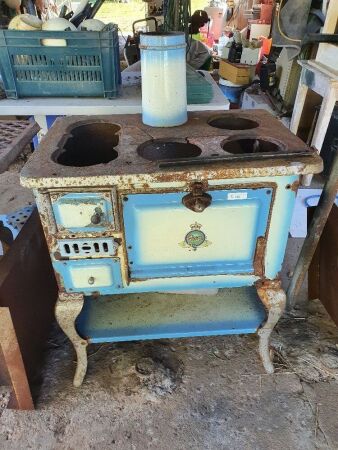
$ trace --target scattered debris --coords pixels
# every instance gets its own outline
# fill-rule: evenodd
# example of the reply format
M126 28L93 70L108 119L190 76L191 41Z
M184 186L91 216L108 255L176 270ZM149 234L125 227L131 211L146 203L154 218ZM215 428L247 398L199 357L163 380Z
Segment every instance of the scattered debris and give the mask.
M0 386L0 416L1 418L2 411L6 408L7 408L10 398L11 391L9 387L4 386Z
M296 316L290 315L281 320L276 329L277 333L273 334L272 344L275 349L275 356L277 364L281 364L284 368L297 374L301 380L311 383L321 381L338 380L338 350L336 346L338 338L338 329L328 316L323 306L319 300L309 301L307 314L302 316Z

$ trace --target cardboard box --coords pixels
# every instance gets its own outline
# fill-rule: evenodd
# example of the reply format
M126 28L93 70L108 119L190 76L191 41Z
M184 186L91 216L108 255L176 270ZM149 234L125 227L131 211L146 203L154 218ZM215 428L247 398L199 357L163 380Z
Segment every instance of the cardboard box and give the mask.
M236 84L249 84L250 80L250 76L251 68L249 65L243 64L231 63L221 59L219 69L219 75L223 78L228 80Z
M259 24L251 23L250 26L250 41L257 39L258 39L262 36L268 38L270 34L271 26L270 24Z
M272 110L271 103L270 104L266 97L258 94L254 94L246 91L244 91L241 107L243 109L263 109L274 115L276 115L276 111Z
M260 52L261 48L253 48L255 49L249 48L243 48L241 57L240 62L241 64L254 65L256 66L258 64L260 57Z

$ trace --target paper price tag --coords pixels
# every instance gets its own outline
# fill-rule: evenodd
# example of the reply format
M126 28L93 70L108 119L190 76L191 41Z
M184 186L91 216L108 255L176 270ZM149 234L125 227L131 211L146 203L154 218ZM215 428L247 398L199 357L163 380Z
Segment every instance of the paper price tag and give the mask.
M228 197L227 195L228 200L242 200L247 199L247 192L231 192L233 193L228 193Z

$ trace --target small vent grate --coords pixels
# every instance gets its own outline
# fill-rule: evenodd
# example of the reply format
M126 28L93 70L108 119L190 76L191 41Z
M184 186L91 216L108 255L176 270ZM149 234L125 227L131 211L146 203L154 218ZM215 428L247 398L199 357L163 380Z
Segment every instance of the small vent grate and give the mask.
M66 55L49 57L46 55L22 54L16 54L12 56L12 64L15 69L16 79L19 81L28 81L51 82L59 81L66 82L76 82L80 81L85 82L102 82L101 59L99 55Z
M118 244L112 239L73 239L71 240L62 240L58 241L61 256L69 258L90 257L97 257L112 256L116 255Z

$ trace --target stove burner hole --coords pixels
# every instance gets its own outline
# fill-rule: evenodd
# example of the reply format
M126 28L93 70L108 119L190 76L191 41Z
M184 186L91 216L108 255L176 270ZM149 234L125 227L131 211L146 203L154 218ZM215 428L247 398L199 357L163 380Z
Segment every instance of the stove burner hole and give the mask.
M68 138L61 150L57 150L53 156L53 160L59 164L66 166L81 167L107 163L117 158L118 154L114 147L118 145L119 137L115 134L121 129L118 125L107 123L91 123L75 127L71 131L71 137Z
M187 142L170 140L154 139L155 140L148 141L140 145L137 150L138 154L145 159L152 161L157 161L170 159L187 158L191 158L196 157L200 155L202 151L199 147L193 144Z
M229 153L234 154L262 153L266 153L277 152L281 150L281 145L271 141L261 139L245 138L241 138L239 139L232 139L225 142L222 146L223 150Z
M240 117L229 116L225 115L220 115L212 117L208 120L208 124L213 127L221 129L234 130L246 130L256 128L260 125L258 123L252 120Z

